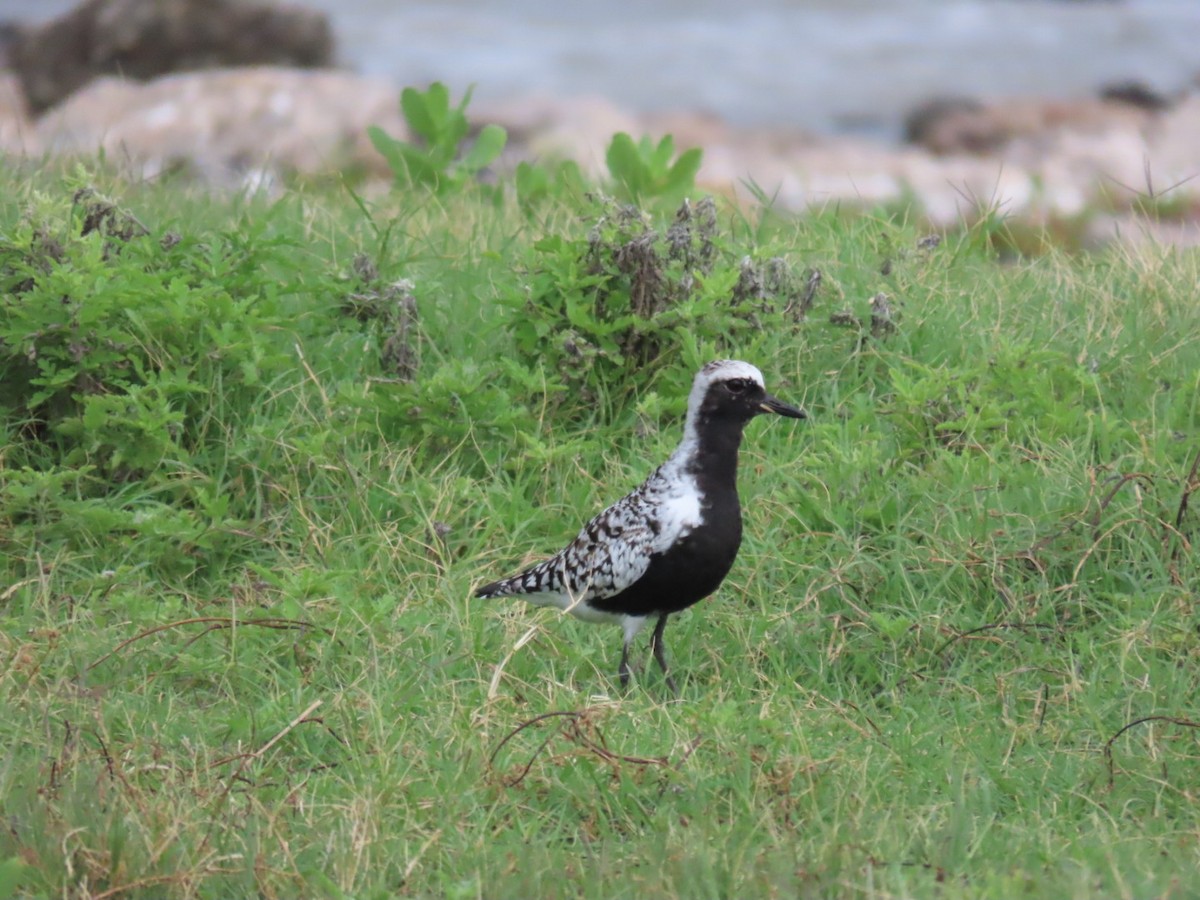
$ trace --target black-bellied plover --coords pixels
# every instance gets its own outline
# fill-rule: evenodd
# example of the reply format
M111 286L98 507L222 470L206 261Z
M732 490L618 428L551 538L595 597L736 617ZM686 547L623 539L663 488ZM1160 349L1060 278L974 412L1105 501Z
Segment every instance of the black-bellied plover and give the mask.
M515 596L539 606L554 606L584 621L618 623L625 633L619 675L623 687L629 683L629 645L651 617L657 618L650 645L670 690L678 692L665 660L663 633L669 614L685 609L713 593L727 575L739 550L742 534L741 510L736 485L737 455L745 424L758 414L771 413L805 419L805 411L767 395L761 371L746 362L727 360L709 363L696 375L689 398L683 438L675 452L636 489L589 521L573 542L555 556L516 575L478 588L477 598Z

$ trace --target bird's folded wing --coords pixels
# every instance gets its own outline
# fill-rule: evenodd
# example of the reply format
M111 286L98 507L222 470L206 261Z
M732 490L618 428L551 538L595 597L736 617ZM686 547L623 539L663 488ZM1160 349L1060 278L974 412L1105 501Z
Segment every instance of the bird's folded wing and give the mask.
M615 596L629 587L645 574L653 553L654 533L645 523L620 523L598 517L586 525L574 541L554 558L542 564L555 570L562 586L576 599L585 600Z

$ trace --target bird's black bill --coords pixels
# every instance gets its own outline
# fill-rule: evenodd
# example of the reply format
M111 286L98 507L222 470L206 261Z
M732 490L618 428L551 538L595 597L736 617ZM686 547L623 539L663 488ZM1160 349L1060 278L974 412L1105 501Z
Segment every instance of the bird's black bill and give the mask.
M807 419L807 413L803 409L792 406L768 395L764 398L759 407L762 412L769 412L788 417L802 419Z

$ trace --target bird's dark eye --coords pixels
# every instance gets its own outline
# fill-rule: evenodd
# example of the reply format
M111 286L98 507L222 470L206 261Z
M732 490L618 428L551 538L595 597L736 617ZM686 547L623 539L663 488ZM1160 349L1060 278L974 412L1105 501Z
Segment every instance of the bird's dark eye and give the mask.
M734 379L727 382L727 386L730 392L736 394L742 393L748 389L750 384L747 380L741 379Z

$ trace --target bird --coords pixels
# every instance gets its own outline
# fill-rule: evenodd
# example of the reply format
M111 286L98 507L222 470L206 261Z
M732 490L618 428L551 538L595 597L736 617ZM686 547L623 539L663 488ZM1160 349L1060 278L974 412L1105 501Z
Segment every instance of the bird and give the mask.
M717 360L704 365L695 376L689 397L682 439L670 456L638 487L587 522L570 544L552 557L514 575L479 587L473 595L480 599L515 597L539 606L555 607L585 622L619 624L625 636L618 673L622 689L627 689L630 676L629 654L632 641L651 619L657 620L651 639L652 653L672 694L680 693L666 662L663 634L669 616L691 606L715 592L732 567L742 539L741 508L736 486L737 456L745 424L765 412L797 419L807 419L806 411L768 395L760 369L740 360Z

